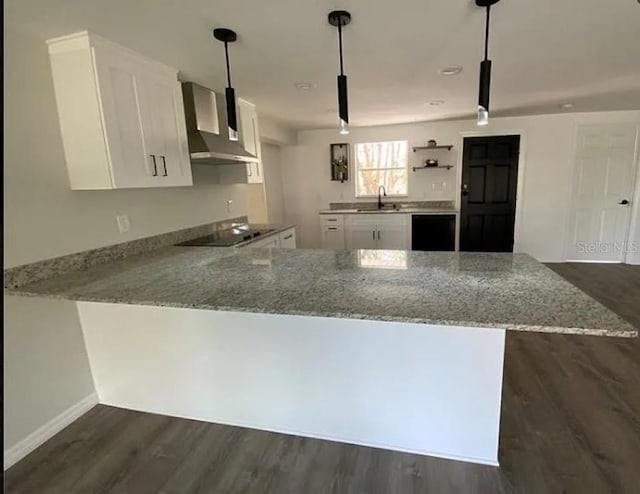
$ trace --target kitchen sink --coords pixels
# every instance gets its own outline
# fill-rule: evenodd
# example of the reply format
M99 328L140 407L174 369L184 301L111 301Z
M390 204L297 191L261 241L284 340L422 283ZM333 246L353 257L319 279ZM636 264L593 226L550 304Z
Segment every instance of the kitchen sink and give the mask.
M376 209L370 209L372 208L364 209L358 209L355 211L360 212L369 212L388 211L400 211L400 207L382 207L384 208Z

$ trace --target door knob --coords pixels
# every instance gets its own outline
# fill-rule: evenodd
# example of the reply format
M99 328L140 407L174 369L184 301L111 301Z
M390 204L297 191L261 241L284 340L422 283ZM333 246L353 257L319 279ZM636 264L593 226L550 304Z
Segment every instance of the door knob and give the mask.
M619 205L628 205L629 203L629 201L625 199L624 199L619 202Z

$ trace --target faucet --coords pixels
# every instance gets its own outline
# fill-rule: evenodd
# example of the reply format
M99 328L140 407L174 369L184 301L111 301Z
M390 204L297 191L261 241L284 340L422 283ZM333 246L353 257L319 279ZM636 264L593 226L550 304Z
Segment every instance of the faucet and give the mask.
M384 196L386 197L386 190L384 186L385 185L380 185L378 189L378 199L377 208L381 210L384 205L381 199L381 195L380 191L382 190Z

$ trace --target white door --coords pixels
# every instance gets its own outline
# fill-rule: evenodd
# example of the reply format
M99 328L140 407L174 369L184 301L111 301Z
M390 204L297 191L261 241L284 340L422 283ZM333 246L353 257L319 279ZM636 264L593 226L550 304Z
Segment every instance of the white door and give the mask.
M256 110L253 104L239 98L238 103L240 130L240 134L244 148L248 152L261 159L261 152L257 116ZM263 183L262 170L262 166L260 162L258 163L247 163L247 173L248 183Z
M359 249L377 249L377 231L375 225L367 224L352 224L354 225L349 225L345 228L346 250Z
M345 250L345 236L344 231L342 227L324 225L322 231L322 247L327 249L338 250Z
M141 105L145 110L143 114L143 127L152 129L153 135L147 140L153 143L149 152L155 160L156 169L160 180L156 186L169 186L192 185L191 171L187 147L186 131L183 122L179 117L179 112L184 110L179 102L181 97L179 83L174 80L152 73L140 77L139 94Z
M636 125L596 125L579 127L577 136L576 165L573 193L573 204L570 217L566 249L566 258L570 261L621 262L625 256L631 210L631 203L635 174L635 159L637 135Z
M407 236L404 224L378 224L377 234L378 240L377 247L378 249L399 250L409 250L407 243Z
M95 64L99 82L100 97L110 158L112 179L114 187L140 187L155 186L156 177L146 135L150 131L142 125L143 102L139 101L140 81L137 64L106 47L95 47L94 52Z
M279 234L279 244L280 248L296 248L296 236L295 227L285 231Z

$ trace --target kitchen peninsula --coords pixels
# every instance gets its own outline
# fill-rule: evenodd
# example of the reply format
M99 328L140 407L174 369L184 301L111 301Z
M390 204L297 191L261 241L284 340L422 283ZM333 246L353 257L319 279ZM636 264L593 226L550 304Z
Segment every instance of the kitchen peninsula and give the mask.
M119 407L488 464L497 464L505 332L511 330L624 337L638 336L633 326L527 255L369 250L343 251L287 249L246 249L167 247L142 256L135 256L10 289L11 294L72 300L77 304L99 402Z

